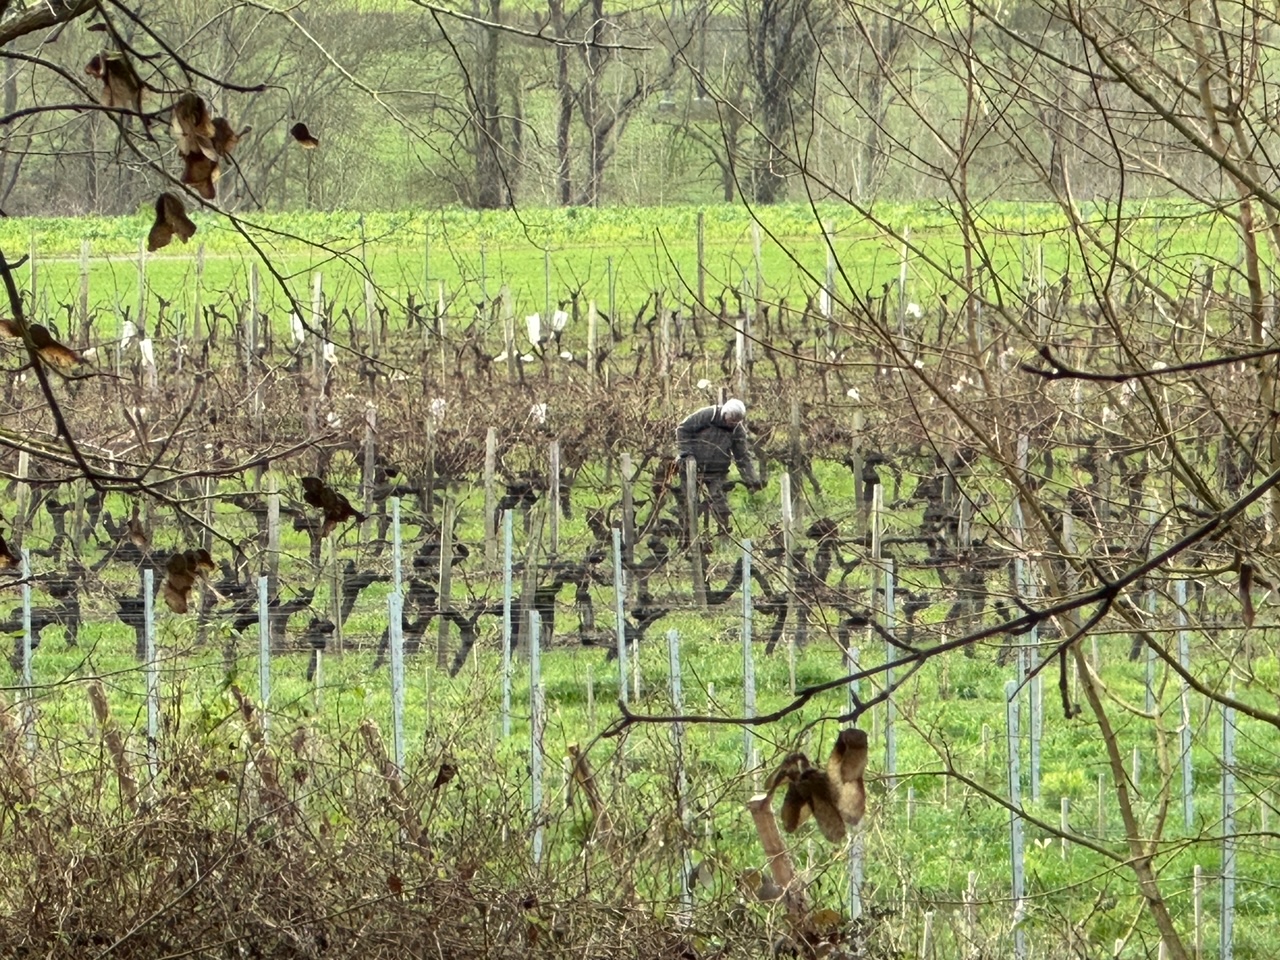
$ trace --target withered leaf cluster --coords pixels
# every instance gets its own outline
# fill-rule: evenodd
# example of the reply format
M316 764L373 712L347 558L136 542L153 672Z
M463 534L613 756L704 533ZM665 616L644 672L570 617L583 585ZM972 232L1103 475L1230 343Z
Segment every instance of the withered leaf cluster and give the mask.
M216 200L216 184L221 175L221 163L229 158L241 139L252 131L248 126L237 132L226 118L213 116L206 101L192 91L180 96L171 108L170 129L183 164L181 181L206 200ZM153 251L163 248L175 237L185 242L195 234L197 228L186 212L185 205L177 194L166 192L157 197L156 216L148 238L148 250Z
M180 180L203 199L211 201L217 198L217 184L224 165L243 138L251 132L250 126L237 131L225 117L214 117L208 103L196 92L188 91L178 96L170 109L170 129L183 164ZM103 52L95 55L85 67L85 72L103 83L98 100L103 106L140 114L145 124L149 119L142 109L144 91L153 88L144 83L127 55L122 50L114 53ZM148 237L148 249L153 252L164 247L176 237L185 242L197 231L188 215L181 197L173 193L162 193L156 202L156 217ZM295 122L289 133L303 148L315 149L320 143L303 122ZM88 28L93 31L106 32L106 24L96 23Z
M194 582L214 570L214 564L209 552L202 548L174 552L166 562L165 577L160 588L160 593L169 609L175 613L187 613L189 606L189 595Z
M11 569L17 567L21 561L20 557L16 554L8 544L3 534L0 534L0 570Z
M153 252L167 245L175 236L185 243L195 234L197 227L190 219L180 198L166 191L158 197L155 204L156 217L148 237L148 250Z
M319 478L308 476L301 478L304 501L309 505L321 509L324 519L321 531L321 537L327 536L337 524L351 518L355 519L358 523L362 523L367 519L365 515L355 510L345 496L326 484Z
M868 745L865 730L849 729L841 732L832 750L825 770L815 769L803 753L790 754L769 779L766 786L770 795L783 783L787 784L782 810L782 826L789 833L793 832L812 815L824 836L832 842L839 842L845 837L845 825L855 826L865 813L865 787L863 777L867 761Z
M171 111L171 131L184 164L181 180L206 200L216 199L216 183L221 173L221 162L229 157L242 138L252 131L248 126L237 133L226 118L213 117L208 105L203 98L191 91L178 98Z
M103 87L99 95L99 102L106 107L141 113L143 85L134 67L125 55L100 53L94 56L85 67L85 72L102 82Z
M32 341L41 360L56 367L66 369L84 362L81 354L56 340L45 326L32 323L27 325ZM6 319L0 319L0 337L23 339L22 330L16 322Z
M143 552L149 551L151 546L151 536L141 518L139 501L135 501L132 508L131 515L126 524L126 533L128 541Z

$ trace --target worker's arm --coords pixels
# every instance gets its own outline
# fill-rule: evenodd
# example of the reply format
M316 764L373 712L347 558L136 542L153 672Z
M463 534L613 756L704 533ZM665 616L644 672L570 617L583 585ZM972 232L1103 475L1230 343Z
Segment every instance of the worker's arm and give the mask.
M748 436L744 425L740 423L734 429L732 435L732 453L742 478L749 488L758 489L761 485L749 452Z

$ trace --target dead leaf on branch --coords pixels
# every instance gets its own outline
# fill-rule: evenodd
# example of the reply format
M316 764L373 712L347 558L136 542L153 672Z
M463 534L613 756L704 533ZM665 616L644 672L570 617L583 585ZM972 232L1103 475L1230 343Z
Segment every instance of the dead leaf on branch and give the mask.
M811 815L818 824L824 836L832 842L839 842L845 836L845 824L856 825L865 814L865 794L864 775L867 759L868 743L865 731L847 728L839 734L824 771L813 767L803 753L790 754L765 784L769 795L785 782L788 786L783 800L782 822L785 831L793 834Z
M181 182L188 185L204 199L211 200L216 198L216 183L221 174L220 160L229 157L242 138L252 132L249 126L237 133L226 118L213 118L207 102L196 94L188 92L179 97L172 109L170 123L171 131L184 164Z
M835 843L844 838L844 825L837 807L832 785L826 773L812 767L804 754L792 754L770 780L775 787L783 782L788 783L782 806L782 826L789 833L793 833L812 815L826 838Z
M133 505L131 515L127 523L127 536L129 541L141 551L149 551L151 544L151 536L140 518L140 505L136 500Z
M20 557L16 554L13 551L2 534L0 534L0 569L10 569L18 566L21 561Z
M103 88L99 95L99 102L107 107L142 113L142 83L136 71L128 59L122 55L101 53L94 56L85 67L85 72L103 82Z
M220 177L220 170L218 162L205 157L201 152L184 155L184 168L181 178L181 182L191 187L198 195L207 200L216 200L216 182Z
M208 551L202 548L175 552L168 560L166 564L165 578L161 585L160 592L167 606L175 613L186 613L189 608L189 597L190 591L196 580L214 570L214 564Z
M39 324L28 324L31 339L41 360L53 366L64 369L83 363L82 355L54 339L47 328ZM16 322L6 319L0 319L0 335L9 338L23 339L22 331Z
M189 92L179 97L172 109L170 122L171 132L176 142L179 152L184 155L199 152L211 159L217 159L217 154L213 145L215 130L214 120L206 102L196 94Z
M195 234L197 227L190 219L180 198L166 191L158 197L155 203L156 218L148 237L148 250L153 252L168 245L175 236L185 243Z
M312 135L304 122L296 122L290 130L291 136L303 147L307 149L316 149L319 145L319 139Z
M1255 618L1255 609L1252 598L1253 579L1254 569L1251 563L1241 563L1239 570L1238 591L1241 604L1242 619L1246 628L1253 626Z
M306 503L323 511L324 521L321 530L321 537L327 536L337 524L352 517L361 524L367 519L365 515L355 510L345 496L326 484L318 478L309 476L300 478L304 491L303 498Z
M233 129L227 119L220 117L214 119L214 134L212 140L213 149L222 157L229 157L241 140L251 132L252 128L247 126L237 133Z

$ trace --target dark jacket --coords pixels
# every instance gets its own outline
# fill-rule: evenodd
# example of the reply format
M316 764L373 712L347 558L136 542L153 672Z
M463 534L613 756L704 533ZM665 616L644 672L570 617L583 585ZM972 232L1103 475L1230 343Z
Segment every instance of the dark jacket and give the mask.
M736 461L741 475L747 483L757 483L757 476L749 455L747 433L743 423L731 427L722 420L720 406L709 406L690 414L676 429L680 457L692 457L696 460L699 472L711 474L727 474L732 461Z

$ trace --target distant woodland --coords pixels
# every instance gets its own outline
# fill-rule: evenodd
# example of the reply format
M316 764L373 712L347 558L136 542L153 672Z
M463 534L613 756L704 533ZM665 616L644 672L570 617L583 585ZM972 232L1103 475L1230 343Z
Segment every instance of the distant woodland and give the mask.
M452 204L473 208L849 198L855 200L1103 199L1120 196L1212 196L1228 189L1219 157L1233 149L1252 163L1269 154L1276 112L1268 74L1271 24L1222 13L1215 23L1166 19L1157 6L1132 3L1097 8L1021 2L999 6L776 0L652 4L610 0L476 1L458 9L402 0L307 0L281 8L242 3L212 13L208 3L180 0L109 18L140 77L147 123L125 119L91 108L99 94L84 65L116 44L88 3L60 0L64 22L46 29L20 30L42 5L1 14L0 39L6 46L0 150L0 206L9 214L129 213L153 200L170 141L167 110L180 92L194 89L237 128L250 127L218 192L226 209L395 209ZM291 151L287 130L300 119L321 139L317 152Z

